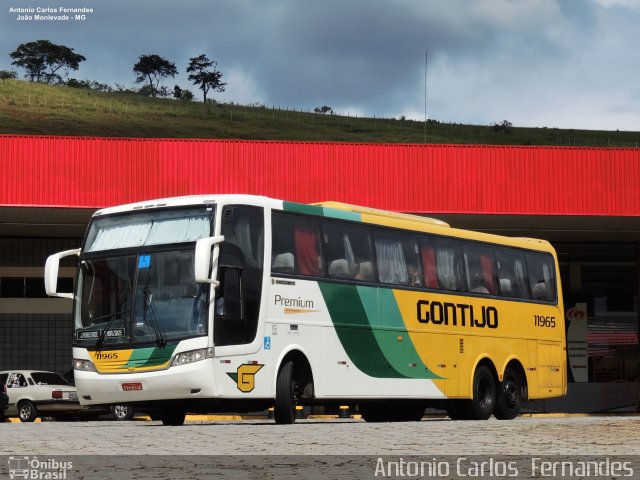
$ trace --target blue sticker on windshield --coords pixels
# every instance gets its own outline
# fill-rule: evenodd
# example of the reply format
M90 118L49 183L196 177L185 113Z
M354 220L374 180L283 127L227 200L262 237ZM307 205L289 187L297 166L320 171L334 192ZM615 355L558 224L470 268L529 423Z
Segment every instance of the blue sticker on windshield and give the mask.
M151 257L150 255L142 255L139 257L138 268L141 269L148 268L150 267L150 263Z

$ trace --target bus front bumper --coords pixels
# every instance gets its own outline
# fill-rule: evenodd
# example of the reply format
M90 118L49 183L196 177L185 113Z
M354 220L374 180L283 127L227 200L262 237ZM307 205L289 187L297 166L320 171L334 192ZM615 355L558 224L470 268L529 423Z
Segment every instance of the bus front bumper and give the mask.
M213 378L213 368L211 359L206 359L191 364L176 366L163 370L125 373L119 374L101 374L94 372L87 372L76 370L74 374L79 400L82 405L99 405L156 401L160 400L210 398L215 398L216 394Z

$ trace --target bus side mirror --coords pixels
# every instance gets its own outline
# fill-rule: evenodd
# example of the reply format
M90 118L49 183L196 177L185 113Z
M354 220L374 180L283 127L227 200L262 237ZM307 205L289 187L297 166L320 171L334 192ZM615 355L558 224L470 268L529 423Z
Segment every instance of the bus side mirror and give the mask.
M78 256L80 253L80 249L78 248L57 253L50 256L46 259L44 278L46 294L50 296L73 299L73 293L57 293L57 284L59 269L59 264L61 259L70 256L74 255Z
M209 283L216 286L220 283L216 280L215 281L217 268L219 249L217 245L224 241L224 236L217 236L199 239L196 243L194 261L194 265L195 281L199 283ZM209 274L210 270L212 274L210 278ZM215 247L212 252L213 245Z

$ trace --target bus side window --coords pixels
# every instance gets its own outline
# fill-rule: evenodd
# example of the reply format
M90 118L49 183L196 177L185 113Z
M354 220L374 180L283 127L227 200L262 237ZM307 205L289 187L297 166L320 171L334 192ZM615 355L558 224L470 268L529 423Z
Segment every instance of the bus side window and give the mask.
M544 253L532 252L527 252L526 256L529 285L532 299L550 302L556 301L555 275L554 264L550 255Z
M295 273L295 262L292 226L288 217L273 211L272 216L272 248L271 267L272 273L286 273L290 274Z
M465 243L465 264L469 291L475 293L497 295L498 292L496 284L496 269L491 251L487 248Z
M424 240L422 240L420 249L422 269L424 276L424 286L428 288L432 288L436 289L440 287L437 274L436 263L436 255L435 248Z
M437 279L440 286L444 289L454 291L460 291L464 290L464 279L462 271L460 247L459 242L446 240L438 240L436 244L436 265Z
M501 295L505 297L526 299L529 298L524 266L524 259L522 253L514 249L502 248L497 248L495 253L496 255L496 262L498 274L498 284Z
M272 212L273 237L272 250L272 273L285 273L309 276L324 276L324 263L321 252L319 228L317 222L306 219L302 217Z
M327 221L324 225L325 247L328 269L328 275L332 278L371 281L375 281L375 274L372 254L370 233L367 229L342 223Z
M422 278L419 265L418 256L418 249L415 240L407 235L384 232L375 232L375 246L378 270L380 282L390 284L416 286L422 286Z
M317 225L296 225L294 229L295 249L295 257L298 268L298 273L302 275L319 276L323 276L323 262L320 250L320 239Z

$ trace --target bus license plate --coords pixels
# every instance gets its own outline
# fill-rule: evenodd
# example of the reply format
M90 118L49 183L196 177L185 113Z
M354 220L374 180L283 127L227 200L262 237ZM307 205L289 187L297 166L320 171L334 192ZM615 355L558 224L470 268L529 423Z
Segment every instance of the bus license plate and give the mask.
M138 391L143 389L141 383L137 382L133 383L123 383L122 386L123 391Z

